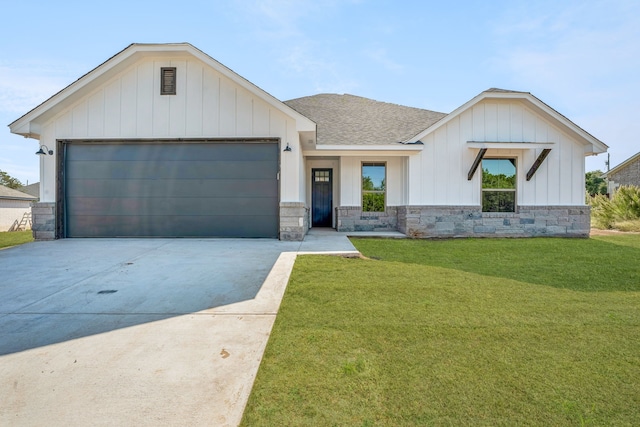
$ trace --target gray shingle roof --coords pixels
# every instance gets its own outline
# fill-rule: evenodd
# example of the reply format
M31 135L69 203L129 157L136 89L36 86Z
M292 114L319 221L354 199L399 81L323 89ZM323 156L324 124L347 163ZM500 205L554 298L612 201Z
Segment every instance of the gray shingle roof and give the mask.
M5 186L0 185L0 199L28 200L35 200L38 198L19 191L14 189L9 188Z
M345 94L319 94L283 102L295 110L317 123L317 144L334 145L367 145L392 144L407 140L416 135L447 115L433 111L376 101L371 99Z
M40 187L40 183L36 181L36 183L31 184L19 188L18 191L28 194L37 198L39 198Z
M516 93L529 94L531 93L527 92L512 90L497 88L491 88L485 91L486 92L508 93Z

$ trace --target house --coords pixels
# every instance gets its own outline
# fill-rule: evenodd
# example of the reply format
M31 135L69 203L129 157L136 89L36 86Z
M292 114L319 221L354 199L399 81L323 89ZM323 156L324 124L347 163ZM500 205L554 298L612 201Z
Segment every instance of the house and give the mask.
M22 192L38 198L40 193L40 184L41 183L37 182L35 183L26 185L19 188L17 189Z
M616 189L621 186L628 185L640 186L640 152L639 152L610 170L604 174L608 182L608 193L613 194Z
M15 231L19 229L25 230L31 228L31 204L37 200L37 198L17 190L0 185L0 231Z
M588 236L590 211L584 200L584 156L605 152L608 146L529 93L494 89L486 90L449 114L391 104L350 95L321 94L282 102L188 43L175 44L132 44L9 125L11 132L39 140L41 159L40 202L33 208L35 238L144 236L219 237L259 237L301 240L310 227L332 227L340 231L397 230L414 237L491 236Z

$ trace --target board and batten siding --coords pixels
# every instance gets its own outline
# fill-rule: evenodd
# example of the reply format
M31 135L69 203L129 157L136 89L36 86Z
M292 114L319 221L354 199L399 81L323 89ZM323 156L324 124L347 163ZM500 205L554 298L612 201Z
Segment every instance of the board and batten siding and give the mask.
M517 205L584 205L584 146L517 100L485 100L473 106L423 138L424 149L420 154L408 157L409 205L436 205L465 206L481 204L481 171L479 167L471 181L467 181L467 174L479 150L468 148L467 141L516 142L526 142L555 143L549 155L530 181L526 181L526 174L543 149L489 149L484 157L517 157Z
M140 139L155 138L159 139L186 138L280 138L283 146L288 143L299 153L299 139L294 118L288 116L206 64L193 57L170 60L163 58L145 57L113 77L89 94L57 115L43 126L40 143L55 148L57 139ZM281 157L281 201L304 201L304 189L300 185L300 159L295 155ZM48 177L42 185L41 200L47 202L55 200L55 156L42 156L44 176ZM160 67L177 67L177 95L160 95Z

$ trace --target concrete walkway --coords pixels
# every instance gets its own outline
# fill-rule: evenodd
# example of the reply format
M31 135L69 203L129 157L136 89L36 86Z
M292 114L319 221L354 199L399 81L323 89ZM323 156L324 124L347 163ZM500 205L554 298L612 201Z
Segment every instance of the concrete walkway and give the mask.
M240 421L296 256L301 253L331 253L358 254L344 233L327 230L313 230L303 242L243 239L73 239L32 243L0 251L0 386L3 391L0 401L0 425L84 426L89 425L181 425L236 426Z

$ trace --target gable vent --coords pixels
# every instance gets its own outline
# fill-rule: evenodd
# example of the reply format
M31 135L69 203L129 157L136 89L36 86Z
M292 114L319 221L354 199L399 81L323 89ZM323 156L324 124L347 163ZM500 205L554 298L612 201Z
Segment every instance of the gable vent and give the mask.
M176 67L161 67L161 95L176 95Z

